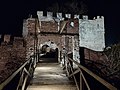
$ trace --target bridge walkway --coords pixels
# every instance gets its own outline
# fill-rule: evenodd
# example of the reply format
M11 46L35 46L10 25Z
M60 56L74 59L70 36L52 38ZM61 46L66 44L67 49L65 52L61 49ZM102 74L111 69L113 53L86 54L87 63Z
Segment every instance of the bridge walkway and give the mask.
M55 63L38 63L34 73L33 79L31 81L29 86L28 86L27 90L77 90L76 86L74 82L74 81L69 80L68 77L67 77L65 72L60 65L61 64Z

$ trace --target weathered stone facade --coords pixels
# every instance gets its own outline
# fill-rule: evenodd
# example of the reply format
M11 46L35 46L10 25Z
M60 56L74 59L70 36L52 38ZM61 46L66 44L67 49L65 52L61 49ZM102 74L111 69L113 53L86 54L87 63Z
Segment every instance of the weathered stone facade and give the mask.
M80 37L76 36L72 38L73 40L73 59L79 62L80 62L79 47L79 43L78 38Z
M24 41L22 37L14 37L14 39L13 43L7 43L6 41L2 42L1 47L0 45L0 49L1 53L0 51L1 55L0 53L1 57L1 61L5 61L6 60L6 61L10 59L10 58L19 57L15 59L17 59L21 58L25 59L26 57L26 53L25 55L26 49L24 43ZM5 59L5 60L2 60L2 58ZM4 38L6 38L5 36ZM10 40L9 42L11 42Z
M40 34L42 35L38 35L39 41L38 39L39 45L45 43L45 42L49 42L49 41L53 42L60 48L62 48L62 43L61 45L62 41L61 43L61 37L62 39L61 35L57 35L49 34L45 35L47 34Z
M11 42L10 39L10 35L5 36L7 35L4 36L4 41L2 43L0 47L0 71L1 75L0 76L0 83L10 75L23 64L26 60L26 47L24 45L24 41L22 37L14 37L14 39L13 43L9 43Z
M103 51L103 50L105 47L105 38L104 33L105 35L104 24L104 19L103 15L102 17L97 16L97 18L93 20L89 20L88 17L89 16L83 16L83 19L79 19L79 41L80 39L79 44L81 47L85 47L96 51Z
M72 34L78 34L79 32L79 20L77 19L69 19L67 23L67 27L66 25L67 29L66 32Z
M53 21L41 21L40 33L41 32L58 32L57 27L57 23L55 21L51 22Z
M34 52L35 54L35 47L37 43L36 39L37 40L36 34L37 36L38 32L37 30L38 30L36 26L37 26L37 20L34 18L29 18L26 20L24 20L23 25L23 36L26 46L26 55L27 57L25 58L29 58L32 54L33 55Z

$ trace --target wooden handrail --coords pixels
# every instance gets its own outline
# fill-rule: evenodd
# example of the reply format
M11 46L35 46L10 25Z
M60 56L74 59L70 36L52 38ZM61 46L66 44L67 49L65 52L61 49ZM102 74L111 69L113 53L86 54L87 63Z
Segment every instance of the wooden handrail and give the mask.
M81 65L81 64L74 60L68 57L69 60L73 62L81 69L94 78L108 88L108 89L113 90L117 90L117 88L112 85L97 75L93 73L93 72L89 70L85 67Z
M0 90L2 90L14 77L27 65L30 61L32 57L31 57L18 69L10 76L3 82L0 84Z

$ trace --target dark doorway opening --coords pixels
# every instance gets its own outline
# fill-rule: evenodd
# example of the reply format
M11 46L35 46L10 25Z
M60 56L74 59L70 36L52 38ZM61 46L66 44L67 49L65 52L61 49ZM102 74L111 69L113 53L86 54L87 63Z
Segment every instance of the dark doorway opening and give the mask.
M40 56L40 57L39 61L45 63L46 62L47 63L51 63L56 62L54 63L58 62L58 48L57 48L54 50L48 47L47 46L46 49L44 48L44 53L43 54L45 55ZM48 51L46 50L47 48L50 49Z

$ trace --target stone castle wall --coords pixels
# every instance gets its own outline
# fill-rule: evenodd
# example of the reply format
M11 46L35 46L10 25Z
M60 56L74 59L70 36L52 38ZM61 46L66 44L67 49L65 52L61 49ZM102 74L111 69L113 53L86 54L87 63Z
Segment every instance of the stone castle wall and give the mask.
M9 34L9 39L6 39L6 35L4 35L4 42L3 40L0 46L0 83L3 81L17 69L26 61L26 48L23 43L24 42L22 37L14 37L14 39L12 43L11 43L10 39L10 35Z
M80 40L79 44L81 47L85 47L96 51L103 51L103 50L105 47L105 38L104 34L105 36L104 22L104 18L103 16L101 17L98 16L97 18L93 20L89 20L88 17L89 16L83 16L83 19L79 19L79 40Z

